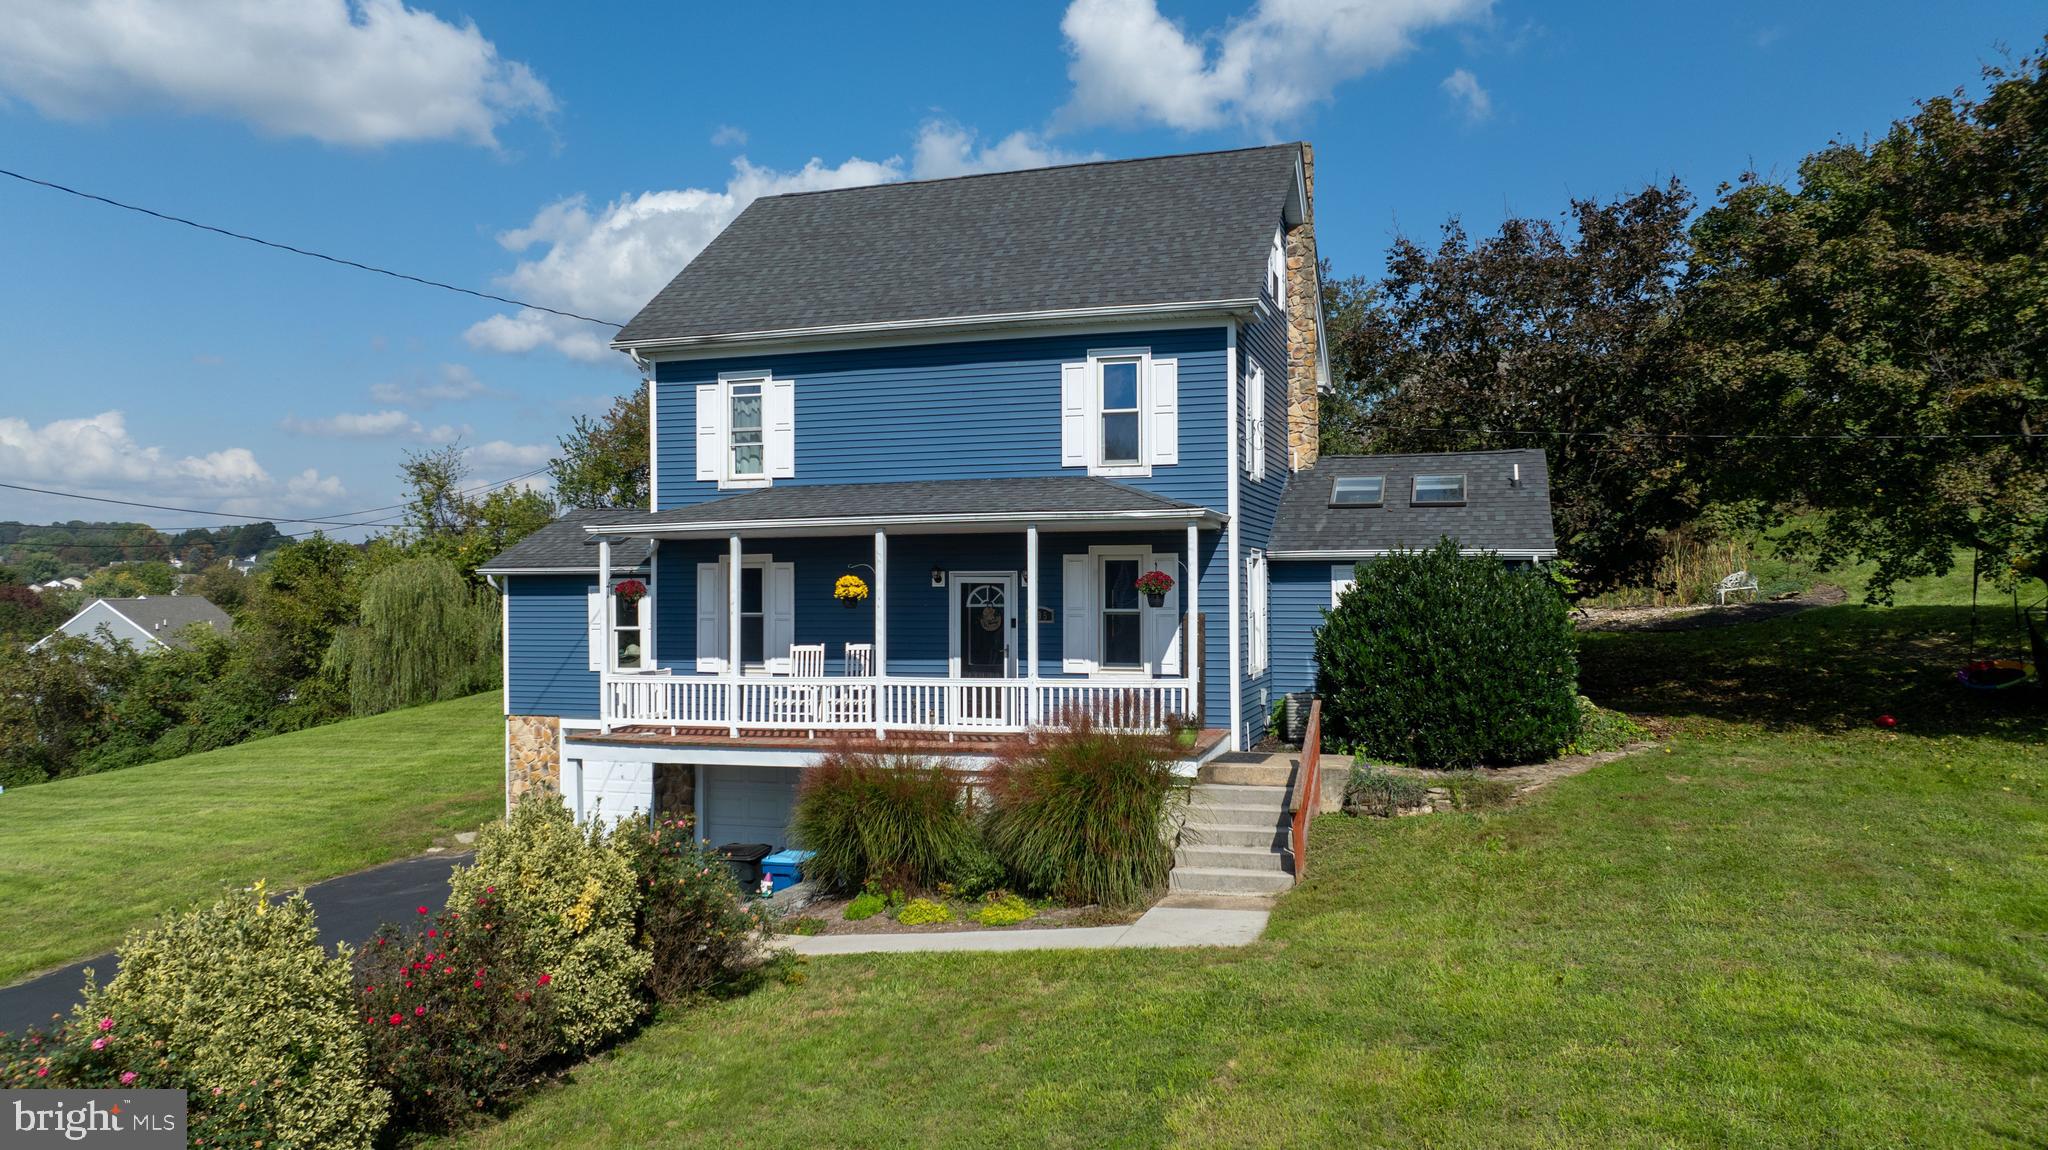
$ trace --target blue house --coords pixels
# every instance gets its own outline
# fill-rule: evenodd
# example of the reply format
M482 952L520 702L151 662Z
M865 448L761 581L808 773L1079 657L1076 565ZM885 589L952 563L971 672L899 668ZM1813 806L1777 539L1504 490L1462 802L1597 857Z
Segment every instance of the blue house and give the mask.
M653 430L650 508L573 512L485 565L504 600L508 793L556 786L579 813L693 810L706 838L783 845L797 778L831 739L853 737L977 764L1034 728L1080 711L1111 727L1196 727L1186 767L1259 740L1277 693L1304 689L1300 652L1315 625L1296 586L1320 571L1324 607L1333 565L1371 555L1312 533L1277 535L1290 489L1352 467L1317 463L1317 395L1329 384L1312 222L1312 152L1286 145L769 197L754 202L620 332L614 345L643 369ZM1425 512L1451 508L1428 476L1462 474L1458 505L1481 518L1507 459L1478 466L1384 471L1382 511L1405 481ZM1519 541L1531 559L1551 554L1546 494L1539 541ZM1541 454L1521 453L1522 481L1541 491Z

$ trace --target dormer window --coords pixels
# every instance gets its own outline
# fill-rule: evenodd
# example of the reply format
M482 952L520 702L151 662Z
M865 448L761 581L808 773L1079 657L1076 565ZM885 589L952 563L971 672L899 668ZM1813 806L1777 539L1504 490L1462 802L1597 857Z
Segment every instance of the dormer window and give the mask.
M1330 502L1331 507L1374 507L1382 505L1384 496L1384 476L1348 476L1338 478L1334 481Z
M1437 475L1416 475L1413 481L1411 501L1413 505L1458 505L1466 502L1466 477L1462 474L1441 474Z

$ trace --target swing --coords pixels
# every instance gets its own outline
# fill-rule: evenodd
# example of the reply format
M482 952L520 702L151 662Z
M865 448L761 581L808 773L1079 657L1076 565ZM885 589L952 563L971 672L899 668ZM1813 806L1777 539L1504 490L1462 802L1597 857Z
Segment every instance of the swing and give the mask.
M2033 665L2019 659L1979 659L1977 628L1981 551L1973 551L1972 598L1970 641L1971 662L1956 672L1957 681L1966 688L1985 691L2006 689L2035 681L2038 668L2043 665L2044 649L2048 649L2048 639L2034 619L2034 609L2020 606L2017 581L2012 591L2015 616L2028 633L2033 655Z

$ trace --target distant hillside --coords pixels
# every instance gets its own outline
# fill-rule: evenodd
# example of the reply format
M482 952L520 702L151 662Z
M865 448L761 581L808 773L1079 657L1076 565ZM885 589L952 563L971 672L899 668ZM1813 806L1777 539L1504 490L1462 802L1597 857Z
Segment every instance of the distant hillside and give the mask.
M180 560L189 569L201 568L216 560L259 555L283 545L288 540L270 521L228 527L167 532L140 523L73 520L64 523L30 524L11 521L0 522L0 564L11 568L26 581L35 582L68 576L81 576L111 563Z

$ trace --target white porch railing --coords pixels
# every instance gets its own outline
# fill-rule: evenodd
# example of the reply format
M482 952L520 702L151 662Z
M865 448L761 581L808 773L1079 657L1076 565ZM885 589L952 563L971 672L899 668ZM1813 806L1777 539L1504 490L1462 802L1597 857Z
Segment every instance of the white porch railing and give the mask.
M1086 714L1100 727L1118 730L1162 730L1169 716L1191 714L1195 708L1187 679L1129 680L880 677L873 678L769 676L734 679L708 676L606 675L602 681L602 720L608 725L640 725L748 730L980 733L1016 733L1061 722L1066 715Z

